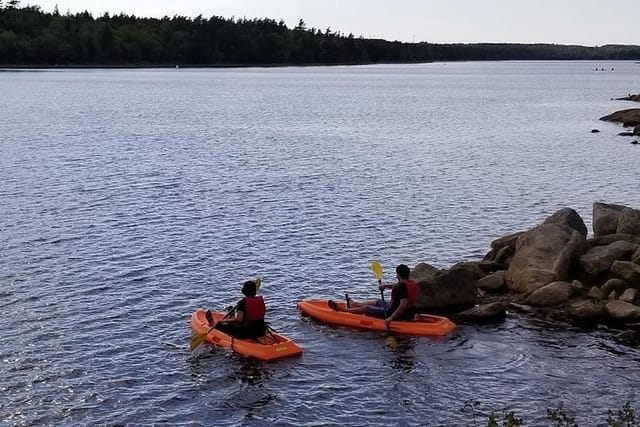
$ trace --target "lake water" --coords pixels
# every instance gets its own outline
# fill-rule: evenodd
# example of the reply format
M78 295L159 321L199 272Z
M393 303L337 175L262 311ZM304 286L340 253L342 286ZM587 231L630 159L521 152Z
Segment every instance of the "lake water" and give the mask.
M582 425L604 425L608 409L618 409L628 400L639 410L640 350L620 344L604 331L582 331L541 323L513 314L495 325L462 325L445 339L412 338L395 350L386 347L384 335L329 327L301 318L294 303L303 298L339 298L348 290L357 298L375 297L378 291L368 262L379 259L390 281L394 264L426 262L444 268L459 261L482 258L494 238L533 226L563 206L576 209L590 228L592 203L599 201L639 207L638 175L640 148L619 135L619 125L597 121L599 117L636 104L609 99L639 92L640 65L630 62L481 62L467 63L290 68L24 71L0 74L0 425L472 425L485 423L488 412L513 411L529 425L542 425L548 408L563 406ZM205 345L190 354L188 316L197 308L222 309L239 299L241 282L260 275L272 325L305 347L303 357L266 364L247 360Z

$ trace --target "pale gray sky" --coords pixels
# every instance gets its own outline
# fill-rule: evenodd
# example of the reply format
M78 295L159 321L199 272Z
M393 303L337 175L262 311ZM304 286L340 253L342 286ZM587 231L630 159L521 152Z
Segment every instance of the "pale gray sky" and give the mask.
M107 2L94 0L23 0L22 4L40 5L45 11L52 11L56 3L61 13L89 10L95 17L107 12L111 14L122 12L142 17L157 17L179 15L194 17L201 14L206 18L211 16L283 19L291 29L303 18L308 26L325 30L328 26L334 31L366 37L413 42L426 41L436 43L465 43L488 42L576 44L590 46L609 44L640 44L640 24L637 19L638 0L401 0L145 0L111 0Z

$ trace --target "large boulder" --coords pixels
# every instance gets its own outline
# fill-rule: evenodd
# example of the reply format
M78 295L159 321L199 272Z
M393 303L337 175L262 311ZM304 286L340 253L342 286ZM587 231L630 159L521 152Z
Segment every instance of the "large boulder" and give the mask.
M416 303L416 307L419 312L434 312L457 311L472 307L476 304L478 291L477 282L472 273L460 267L446 270L440 270L429 276L415 277L418 287L418 294Z
M438 268L426 263L418 263L411 271L410 278L417 282L422 280L426 280L432 278L439 270Z
M625 301L618 300L614 300L607 303L605 307L607 313L614 319L625 322L635 321L640 319L640 307Z
M640 236L640 210L629 208L624 208L620 213L617 226L616 233L621 234L630 234L636 236Z
M640 295L640 290L638 289L630 288L625 290L619 298L622 301L633 303L638 300L638 298Z
M485 291L498 292L504 288L505 284L505 278L506 270L501 270L490 274L478 280L478 288Z
M517 240L523 232L515 233L503 236L491 242L491 250L484 258L485 261L491 260L500 263L508 263L515 250Z
M593 223L594 237L597 237L610 234L615 234L617 229L619 216L621 212L625 207L621 205L609 204L597 202L593 204Z
M518 239L515 253L511 261L505 277L506 283L510 290L521 293L530 293L554 281L568 281L574 261L588 249L585 236L579 232L565 225L551 223L540 225L522 234Z
M579 232L586 237L588 232L583 220L580 216L574 209L568 208L563 208L552 215L545 220L543 224L560 224L568 226L573 229Z
M524 232L518 232L507 235L503 236L491 242L491 248L497 251L506 246L510 248L515 253L516 244L518 239Z
M478 323L489 322L502 319L506 316L506 310L509 302L499 301L474 307L459 313L456 316L456 320L468 321Z
M629 234L613 234L609 234L603 235L586 240L592 246L603 246L608 245L616 241L624 240L632 243L640 245L640 236L636 236Z
M625 280L632 286L637 288L640 287L640 265L630 261L614 261L610 269L613 274L620 278Z
M640 125L640 109L633 108L631 109L620 110L608 115L601 117L600 120L606 121L621 122L625 126L635 126Z
M605 315L605 309L603 304L589 299L587 300L582 300L574 303L568 307L567 311L570 316L578 320L583 321L597 320Z
M604 283L601 288L603 292L607 295L614 291L621 293L630 286L628 282L622 279L618 278L611 278Z
M615 260L629 260L631 255L637 250L639 246L624 240L619 240L605 246L595 246L591 248L584 254L580 258L580 263L584 271L591 275L595 276L607 271Z
M466 262L461 262L454 265L450 268L460 268L466 270L477 280L487 275L487 274L480 266L481 262L469 261L464 261Z
M542 287L534 291L526 298L525 303L535 306L552 306L567 302L574 293L574 285L570 283L561 281L556 281Z

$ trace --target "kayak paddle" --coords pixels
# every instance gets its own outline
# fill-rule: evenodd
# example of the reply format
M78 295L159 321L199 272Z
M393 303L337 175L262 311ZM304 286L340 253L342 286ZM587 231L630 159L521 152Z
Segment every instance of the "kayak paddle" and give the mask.
M381 264L377 261L371 261L371 267L373 272L378 281L379 285L382 285L383 271ZM389 327L387 325L387 334L388 336L387 341L387 345L392 348L398 348L398 343L394 336L392 335ZM386 305L384 297L384 293L383 289L380 289L383 311L385 320L387 316Z
M377 261L373 261L372 260L371 265L372 270L378 281L379 285L381 285L383 276L383 272L381 264ZM386 319L386 305L384 299L384 294L382 289L380 289L382 304L383 302L383 308Z

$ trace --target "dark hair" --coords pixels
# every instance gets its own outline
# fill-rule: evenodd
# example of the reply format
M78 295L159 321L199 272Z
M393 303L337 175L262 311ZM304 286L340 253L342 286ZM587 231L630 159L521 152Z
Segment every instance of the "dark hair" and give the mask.
M398 276L406 280L408 280L410 276L410 269L407 265L401 264L396 267L396 272Z
M246 281L243 285L242 292L245 296L255 296L257 291L257 287L255 282L250 280Z

